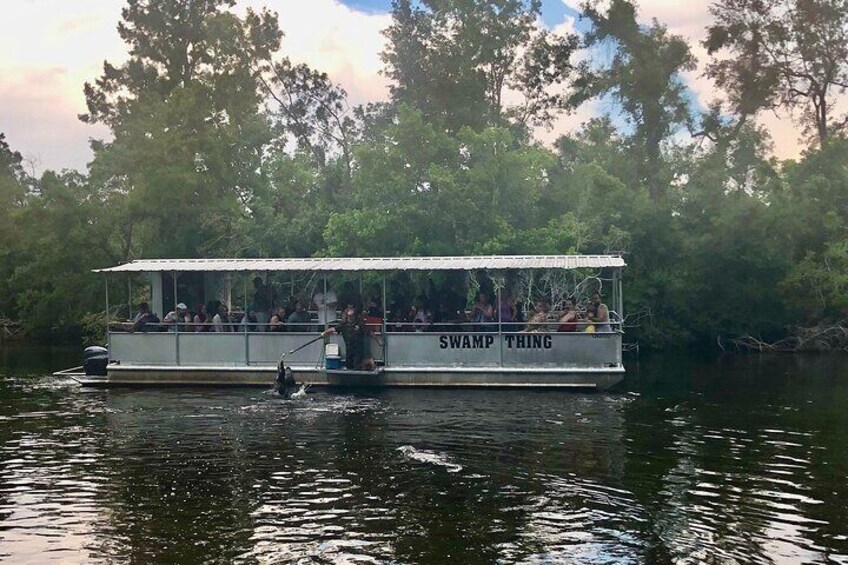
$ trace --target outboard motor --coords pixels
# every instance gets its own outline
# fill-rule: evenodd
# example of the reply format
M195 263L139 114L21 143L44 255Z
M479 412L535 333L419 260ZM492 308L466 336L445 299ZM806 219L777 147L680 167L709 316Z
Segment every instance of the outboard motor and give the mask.
M284 366L283 362L281 361L278 366L277 374L274 386L275 391L281 396L288 399L298 389L291 368Z
M86 376L107 376L108 352L106 348L99 346L89 346L84 351L84 356L83 365Z

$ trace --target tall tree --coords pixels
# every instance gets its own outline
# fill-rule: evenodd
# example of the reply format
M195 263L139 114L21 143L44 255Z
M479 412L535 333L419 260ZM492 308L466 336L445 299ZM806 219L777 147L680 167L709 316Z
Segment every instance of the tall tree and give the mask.
M27 187L30 183L22 165L23 158L19 152L13 151L6 141L4 133L0 133L0 273L9 274L13 271L17 263L15 255L19 252L21 242L25 239L20 231L18 216L26 201ZM8 276L0 276L0 317L13 316L15 311L14 304L14 296L8 290Z
M26 194L26 187L29 183L28 178L22 166L23 158L19 152L13 151L6 141L4 133L0 133L0 214L8 214L13 207L22 205ZM8 222L0 221L1 230ZM6 215L0 217L5 219Z
M706 71L727 93L732 110L744 118L764 109L802 110L803 123L821 145L825 145L831 136L848 126L848 118L836 118L834 114L835 98L848 88L848 0L717 0L710 9L715 22L708 28L708 37L704 44L713 58Z
M383 255L416 254L434 255L481 252L486 244L506 230L524 230L535 223L541 188L546 183L546 171L553 161L549 152L544 148L518 143L506 127L490 127L478 132L466 127L454 137L439 127L425 120L421 111L401 104L398 109L396 122L386 127L381 138L358 146L352 196L345 206L329 216L324 235L327 253L334 255Z
M127 253L132 253L136 223L150 234L143 251L147 254L189 255L223 253L233 245L234 227L239 215L248 210L252 193L261 179L260 166L271 135L260 109L264 100L260 75L270 70L272 54L278 49L281 37L276 16L266 11L258 13L249 10L243 19L231 12L234 0L129 0L118 28L131 57L119 68L106 61L102 77L84 87L89 112L80 118L87 122L102 122L111 127L114 141L94 143L93 180L126 195Z
M480 129L488 125L504 125L508 121L521 127L549 122L557 110L562 109L564 97L556 87L564 82L572 69L570 59L578 41L574 35L558 35L541 28L537 23L540 13L541 0L393 0L393 22L386 31L388 45L383 55L387 75L394 81L390 87L393 101L419 108L428 120L433 120L455 133L465 126ZM516 104L507 103L508 91L515 91L523 101Z
M272 72L265 82L269 95L275 103L273 115L277 128L278 139L285 145L292 135L296 140L299 149L306 152L326 173L331 174L333 166L339 164L342 169L341 182L344 188L349 188L352 171L352 146L356 136L356 125L347 98L347 91L331 81L327 74L313 69L305 64L294 64L286 57L274 63Z
M1 283L4 296L8 296L15 310L9 315L15 315L32 335L68 336L76 330L85 313L101 310L103 281L91 273L91 269L119 260L111 241L116 235L116 218L98 187L88 182L85 176L75 171L56 173L48 171L38 181L38 189L28 197L25 205L16 211L16 227L24 234L15 245L14 252L18 255Z
M585 46L590 49L612 44L614 50L611 56L599 64L590 60L581 63L570 102L575 106L595 98L610 96L619 103L634 129L632 137L633 149L639 157L638 179L647 184L653 201L657 202L664 194L662 171L662 143L690 118L685 86L680 78L680 72L694 69L695 61L685 40L668 32L666 28L656 21L646 28L638 24L636 6L630 0L612 0L606 12L599 10L596 2L585 2L582 8L592 27L584 39Z

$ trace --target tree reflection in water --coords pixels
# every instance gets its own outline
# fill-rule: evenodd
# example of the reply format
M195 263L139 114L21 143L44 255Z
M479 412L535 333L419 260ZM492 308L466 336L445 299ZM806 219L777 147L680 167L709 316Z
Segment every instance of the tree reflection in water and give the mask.
M315 391L305 400L289 403L258 389L216 390L192 389L87 391L17 367L3 369L0 441L0 554L19 561L50 555L63 561L197 562L388 561L416 563L742 561L746 562L839 560L848 557L846 432L848 384L841 359L782 357L704 361L666 356L642 359L618 393L591 395L546 391L449 390Z

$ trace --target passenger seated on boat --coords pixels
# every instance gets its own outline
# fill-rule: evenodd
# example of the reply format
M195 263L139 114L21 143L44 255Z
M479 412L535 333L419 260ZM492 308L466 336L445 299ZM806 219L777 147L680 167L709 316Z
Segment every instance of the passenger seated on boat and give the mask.
M391 283L391 297L388 306L388 319L391 323L391 331L398 332L411 331L413 327L409 323L414 319L415 313L411 312L412 306L410 302L401 290L400 284L395 279Z
M587 309L587 319L595 325L595 332L612 332L609 322L609 314L608 307L602 302L600 293L596 291L591 296L589 305Z
M139 306L139 311L134 318L132 324L130 331L133 332L146 332L151 329L156 330L160 321L158 317L149 311L149 306L147 302L142 302Z
M517 313L514 296L504 293L501 297L500 305L498 315L498 320L503 326L504 331L514 331L513 328Z
M294 305L294 310L288 318L288 331L293 332L306 332L309 328L308 324L311 322L311 314L304 309L303 301L299 300L295 300Z
M472 328L477 332L493 332L497 331L497 325L494 316L495 311L493 305L489 304L485 304L480 310L476 311L475 316L472 320L476 325Z
M222 301L216 299L208 301L205 306L206 320L205 324L204 331L209 332L214 332L215 330L213 322L214 317L218 312Z
M408 307L404 309L399 304L396 309L391 310L389 314L390 328L392 332L406 332L413 331L414 327L412 323L417 312L414 311L414 308Z
M220 304L218 308L218 313L213 318L213 327L215 332L231 332L230 319L227 306L224 304Z
M547 324L548 318L548 307L547 302L543 299L535 302L534 307L534 314L530 317L524 330L524 332L546 332L550 329Z
M578 331L578 321L580 318L579 314L576 308L575 300L570 297L565 299L564 310L559 320L559 324L557 330L559 332L574 332Z
M368 316L373 317L382 318L383 314L382 308L379 306L380 302L377 296L372 296L368 302L368 310L367 312Z
M170 311L165 317L162 322L169 327L173 327L176 329L184 324L190 324L192 319L188 312L187 306L183 303L178 303L175 311ZM184 329L182 326L178 329Z
M203 304L198 304L196 312L193 317L193 324L192 331L198 332L202 332L207 331L206 325L207 321L206 306Z
M282 332L286 331L285 322L286 319L285 308L281 306L277 306L270 318L266 331L273 332Z
M485 315L485 310L489 303L487 293L481 290L477 293L474 305L472 307L470 317L472 322L476 324L482 323ZM475 326L475 331L481 331L477 328L480 326Z
M414 332L426 332L432 330L433 320L433 315L432 311L425 300L420 301L413 319Z
M254 307L252 305L248 305L246 310L239 323L241 332L248 331L259 331L259 325Z

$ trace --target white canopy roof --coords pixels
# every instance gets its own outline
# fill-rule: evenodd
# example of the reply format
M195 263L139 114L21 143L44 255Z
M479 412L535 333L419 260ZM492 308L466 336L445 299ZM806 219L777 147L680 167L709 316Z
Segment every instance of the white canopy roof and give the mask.
M159 259L137 260L110 268L98 269L94 272L206 272L318 271L323 272L356 271L422 271L455 270L468 271L479 270L530 269L560 269L625 267L623 257L610 255L535 255L531 256L458 256L402 257L340 258L279 258L257 259Z

